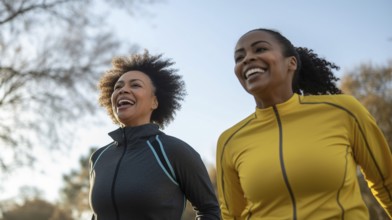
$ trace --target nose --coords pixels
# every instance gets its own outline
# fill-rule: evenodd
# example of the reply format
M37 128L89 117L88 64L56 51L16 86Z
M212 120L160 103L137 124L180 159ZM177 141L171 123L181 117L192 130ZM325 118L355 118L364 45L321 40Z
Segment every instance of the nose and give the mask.
M122 86L124 87L121 87L118 93L120 94L129 93L129 91L127 87L126 86Z
M248 64L256 60L255 57L256 56L252 53L248 53L243 60L244 65L245 64Z

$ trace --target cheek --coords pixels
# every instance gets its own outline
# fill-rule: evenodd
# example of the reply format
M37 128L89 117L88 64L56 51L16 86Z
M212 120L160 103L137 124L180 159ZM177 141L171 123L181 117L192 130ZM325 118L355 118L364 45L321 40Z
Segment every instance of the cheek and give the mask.
M238 80L244 89L246 90L245 82L243 77L242 75L242 71L239 69L241 69L237 64L234 69L235 74Z
M114 106L115 100L115 95L116 94L112 93L111 98L111 102L112 108L116 107Z
M242 79L243 81L241 74L242 76L240 69L241 68L237 65L235 65L234 70L236 76L238 80L242 83Z

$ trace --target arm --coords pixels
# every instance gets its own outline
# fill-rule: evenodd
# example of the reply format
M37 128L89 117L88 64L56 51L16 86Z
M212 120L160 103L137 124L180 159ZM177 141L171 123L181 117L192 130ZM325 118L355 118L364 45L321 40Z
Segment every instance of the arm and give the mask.
M388 215L392 218L392 158L390 149L386 140L382 132L371 115L360 103L355 100L353 103L356 121L353 134L353 144L354 154L357 162L360 166L363 173L374 196L386 211Z
M198 153L186 143L177 139L168 139L164 144L171 163L173 167L181 189L184 193L187 199L190 201L196 212L196 220L220 220L220 212L215 192L210 179L206 168Z
M224 133L219 139L218 143L216 159L217 169L217 180L218 196L223 220L229 220L240 219L242 211L244 210L246 205L246 201L244 198L244 194L241 187L237 172L233 166L231 158L230 153L227 149L225 150L227 142Z

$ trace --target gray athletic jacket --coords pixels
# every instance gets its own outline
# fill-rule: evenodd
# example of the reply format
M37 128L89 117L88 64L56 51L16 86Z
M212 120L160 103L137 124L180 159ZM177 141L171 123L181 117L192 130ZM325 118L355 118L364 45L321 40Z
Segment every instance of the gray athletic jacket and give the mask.
M206 169L198 153L186 143L174 137L166 135L154 124L147 124L141 126L120 128L108 134L114 139L112 143L99 149L91 155L90 192L90 203L94 214L93 219L98 220L166 220L180 220L188 198L196 212L196 219L205 220L220 220L220 214L218 202Z

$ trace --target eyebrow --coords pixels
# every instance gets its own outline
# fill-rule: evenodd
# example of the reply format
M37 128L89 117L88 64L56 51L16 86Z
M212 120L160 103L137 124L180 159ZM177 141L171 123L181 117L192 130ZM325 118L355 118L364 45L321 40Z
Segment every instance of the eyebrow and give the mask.
M262 43L266 43L270 45L271 45L269 42L262 40L258 41L256 41L251 44L250 46L252 47L257 44ZM244 50L244 48L240 48L236 50L235 49L235 53L239 52Z
M127 82L133 83L131 82L139 81L144 84L146 84L140 79L131 79ZM126 82L123 80L118 80L115 84L115 85L119 84L123 84Z

